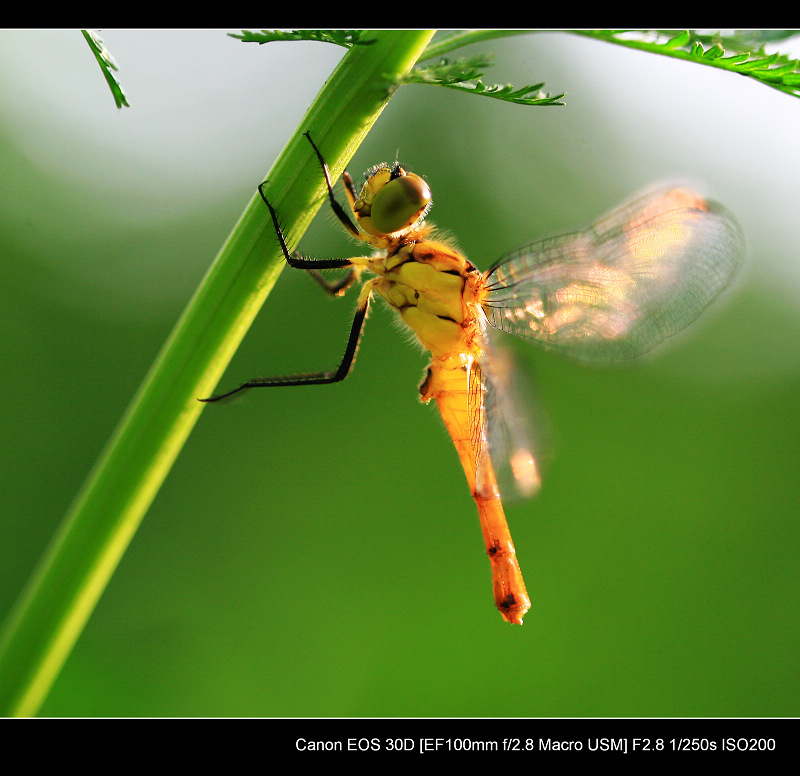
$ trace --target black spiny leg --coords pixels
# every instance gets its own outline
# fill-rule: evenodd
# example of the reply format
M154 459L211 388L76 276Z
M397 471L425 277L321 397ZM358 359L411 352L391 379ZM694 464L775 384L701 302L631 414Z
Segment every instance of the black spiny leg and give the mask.
M320 162L328 191L328 198L335 215L346 230L355 238L364 239L362 235L336 199L330 179L329 169L321 153L310 137L310 132L305 133ZM309 270L309 274L314 278L325 291L334 296L342 296L354 282L358 280L361 273L360 268L354 267L338 281L331 282L314 270ZM349 173L345 170L342 177L349 204L353 208L358 195L354 182Z
M356 189L352 178L348 171L344 169L343 176L342 176L349 202L353 205L358 197L358 193Z
M258 190L271 215L281 249L288 264L294 268L311 270L316 269L335 269L352 267L352 261L346 258L330 259L308 259L298 255L293 256L289 251L276 212L264 193L265 181L259 185Z
M333 296L341 296L359 279L360 273L360 268L356 267L351 267L345 275L338 280L333 282L329 281L326 277L315 270L308 270L308 274L328 293Z
M321 153L311 138L309 132L304 132L312 146L317 156L321 166L327 187L330 204L336 216L346 230L353 236L359 239L363 239L362 234L336 199L333 190L328 167ZM344 177L344 181L348 191L348 198L352 196L354 202L356 198L354 185L350 176L345 170Z
M288 264L294 268L307 269L314 279L330 294L336 296L342 295L360 276L360 271L353 268L352 260L346 259L308 259L299 254L292 255L288 249L283 232L274 209L266 196L264 189L265 181L257 188L271 215L283 254ZM363 237L336 199L333 190L328 167L321 153L307 131L305 134L312 146L319 160L325 180L331 207L341 224L353 236L363 240ZM343 278L335 282L330 282L316 270L338 268L351 268ZM352 206L357 195L351 176L345 170L344 177L348 198Z
M271 378L258 378L251 380L228 392L199 400L205 402L213 402L230 397L249 388L264 387L275 387L334 383L344 380L351 370L355 359L369 307L372 286L369 282L363 289L359 298L359 303L352 324L345 352L341 362L337 369L329 371Z

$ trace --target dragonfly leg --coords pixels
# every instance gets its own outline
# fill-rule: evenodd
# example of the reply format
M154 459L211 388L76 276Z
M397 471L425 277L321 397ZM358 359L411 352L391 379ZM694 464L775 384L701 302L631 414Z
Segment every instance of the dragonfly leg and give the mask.
M352 260L348 258L326 259L308 259L299 254L291 254L286 243L285 237L276 212L264 193L265 181L259 185L258 190L270 213L281 249L288 264L294 268L303 269L334 269L347 268L353 265Z
M294 268L309 270L313 278L330 294L336 296L342 295L361 275L360 261L347 258L329 259L314 259L302 256L299 252L294 254L289 252L284 233L275 210L269 201L264 190L267 182L265 181L258 186L259 194L269 210L281 249L288 264ZM330 205L338 219L351 236L364 240L364 236L353 223L335 197L330 177L329 169L321 153L311 138L309 132L305 133L319 160L326 183ZM355 265L356 269L349 272L338 281L330 282L322 276L316 270L350 268ZM344 183L349 203L353 206L357 197L356 189L351 176L345 171L343 175Z
M359 278L361 273L362 267L355 266L350 268L346 274L338 280L334 282L329 281L325 276L315 270L308 270L308 274L328 293L333 296L342 296Z
M338 367L334 370L270 378L258 378L250 380L230 391L207 398L198 400L205 402L215 402L232 396L250 388L291 386L335 383L344 380L350 372L354 363L369 308L374 280L364 285L360 294L357 309L351 327L345 353Z
M348 171L344 169L342 176L346 194L351 208L354 208L354 204L358 197L358 193L352 178Z
M328 196L330 204L337 218L348 232L353 236L359 239L364 237L338 202L335 197L330 177L329 169L321 153L311 138L308 131L304 133L309 141L316 154L322 168L328 192ZM344 176L344 180L349 200L352 205L356 198L355 188L351 176L345 171Z

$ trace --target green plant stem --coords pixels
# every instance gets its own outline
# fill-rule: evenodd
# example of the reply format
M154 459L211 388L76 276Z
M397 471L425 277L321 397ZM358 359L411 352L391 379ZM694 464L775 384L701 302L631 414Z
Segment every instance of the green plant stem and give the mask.
M0 645L0 714L30 716L38 710L159 488L205 404L197 398L210 395L281 271L283 260L264 204L255 194L184 313L67 515L52 543L9 618ZM372 44L352 46L326 83L269 173L268 196L280 214L292 251L326 196L317 160L302 133L308 130L329 161L334 178L339 175L391 97L393 83L413 66L432 36L434 31L371 31Z

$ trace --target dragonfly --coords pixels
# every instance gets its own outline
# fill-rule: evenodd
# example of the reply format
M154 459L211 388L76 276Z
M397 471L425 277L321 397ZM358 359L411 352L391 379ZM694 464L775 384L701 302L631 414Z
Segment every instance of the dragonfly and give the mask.
M329 294L342 295L365 274L344 355L338 367L329 371L252 380L201 401L216 402L252 388L336 383L345 379L352 369L372 298L380 297L406 324L431 356L419 392L422 403L435 402L454 444L475 503L490 564L495 605L506 622L520 625L531 604L503 507L498 472L502 470L524 495L533 495L540 483L537 456L514 419L512 362L497 345L491 331L507 332L579 361L608 363L638 358L689 325L730 284L743 258L743 237L735 218L724 208L683 185L656 188L615 209L582 231L536 240L500 258L483 273L425 220L433 200L427 180L398 164L380 164L367 170L360 193L346 170L342 180L352 216L337 202L327 162L307 131L307 136L320 164L331 209L349 236L373 249L370 255L326 260L291 253L263 182L258 189L269 211L283 255L291 267L308 271ZM332 269L347 270L335 283L319 271Z

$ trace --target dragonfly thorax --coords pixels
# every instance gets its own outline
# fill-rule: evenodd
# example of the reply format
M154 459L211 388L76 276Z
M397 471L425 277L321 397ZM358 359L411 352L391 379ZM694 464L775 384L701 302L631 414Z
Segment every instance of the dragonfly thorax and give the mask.
M384 260L382 277L376 284L375 289L415 333L422 344L438 359L463 351L467 340L472 338L471 329L476 317L470 306L474 297L473 286L481 277L463 255L445 245L432 241L424 240L415 244L403 246L398 252Z

